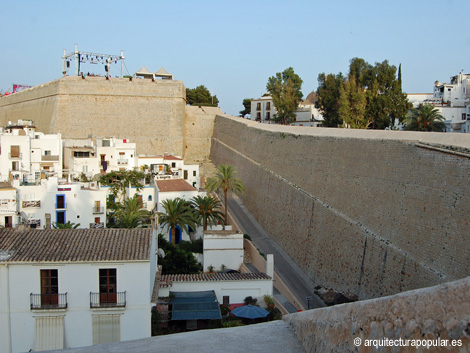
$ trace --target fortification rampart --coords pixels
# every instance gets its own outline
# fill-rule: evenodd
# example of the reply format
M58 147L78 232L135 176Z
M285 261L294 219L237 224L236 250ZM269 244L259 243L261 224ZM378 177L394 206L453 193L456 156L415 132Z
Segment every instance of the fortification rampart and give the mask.
M468 352L470 348L470 276L464 279L438 286L411 291L392 296L293 314L283 317L284 321L289 323L307 352L336 352L340 353L363 352Z
M69 76L0 99L0 123L4 126L10 121L21 119L32 119L39 130L48 133L62 132L64 138L91 138L112 136L130 139L137 144L138 152L160 154L167 152L183 156L184 149L185 101L185 88L182 81L164 80L151 80L119 78L84 77Z
M462 278L470 274L470 246L468 242L468 226L470 210L470 194L466 189L470 171L470 157L465 151L470 149L470 138L462 134L419 133L390 131L359 131L340 129L312 128L277 126L254 123L241 119L217 116L211 155L215 163L233 163L247 187L243 200L258 221L290 255L315 283L354 293L363 298L382 296ZM446 146L462 150L463 154L456 154L451 150L444 152L430 145Z

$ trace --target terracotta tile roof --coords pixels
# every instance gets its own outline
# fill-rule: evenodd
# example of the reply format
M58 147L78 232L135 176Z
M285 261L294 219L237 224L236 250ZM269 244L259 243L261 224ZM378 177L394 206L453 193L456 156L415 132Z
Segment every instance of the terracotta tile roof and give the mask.
M173 156L164 156L164 158L163 156L164 160L181 160L183 159Z
M52 229L48 230L32 229L23 230L11 229L0 229L0 262L78 262L101 261L149 260L152 237L152 229Z
M157 180L157 186L159 191L162 192L186 191L198 191L183 179L171 179L169 180Z
M264 273L205 273L203 274L176 274L162 275L160 278L160 287L166 287L170 286L174 282L201 282L224 281L238 281L261 280L268 280L272 278Z

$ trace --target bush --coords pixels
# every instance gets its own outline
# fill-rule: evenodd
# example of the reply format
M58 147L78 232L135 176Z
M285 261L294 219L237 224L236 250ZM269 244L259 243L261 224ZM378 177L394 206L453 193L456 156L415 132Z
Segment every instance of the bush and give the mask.
M248 239L248 240L252 241L251 237L247 234L244 234L243 237L244 239Z
M203 253L203 239L201 238L202 239L198 239L191 241L182 241L177 245L181 248L186 251L194 253Z

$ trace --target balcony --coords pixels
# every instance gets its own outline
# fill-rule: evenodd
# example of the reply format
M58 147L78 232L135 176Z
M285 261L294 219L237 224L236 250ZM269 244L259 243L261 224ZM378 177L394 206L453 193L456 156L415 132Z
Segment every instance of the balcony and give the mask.
M93 214L103 214L104 212L104 207L93 207Z
M118 159L117 162L118 165L127 165L128 163L128 159Z
M59 161L59 155L42 155L41 157L41 161Z
M10 160L15 159L22 159L22 153L9 153L8 155Z
M94 293L90 292L90 308L113 308L126 307L126 292L108 293L103 294L99 293Z
M104 222L100 222L98 223L89 223L89 228L92 229L103 229L104 227Z
M35 294L31 293L30 296L31 310L43 310L62 309L66 309L68 306L67 297L67 293L51 294Z

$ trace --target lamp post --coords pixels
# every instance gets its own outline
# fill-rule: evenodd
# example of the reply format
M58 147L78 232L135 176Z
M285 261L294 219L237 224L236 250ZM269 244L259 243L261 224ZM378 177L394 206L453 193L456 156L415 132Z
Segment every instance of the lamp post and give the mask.
M313 296L308 296L307 298L306 296L307 304L307 310L311 309L310 308L310 300L314 299L313 298Z

